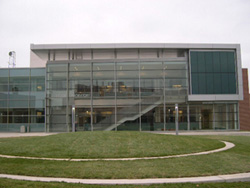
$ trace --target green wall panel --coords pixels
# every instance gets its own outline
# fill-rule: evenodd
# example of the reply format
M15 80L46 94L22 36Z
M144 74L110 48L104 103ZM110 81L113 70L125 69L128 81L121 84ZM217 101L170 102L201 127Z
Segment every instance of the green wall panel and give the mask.
M196 73L192 73L192 93L194 94L198 94L199 93L198 88L199 88L198 85L198 74Z
M221 94L221 74L217 73L214 73L214 94Z
M228 72L227 59L227 52L220 52L220 60L221 68L221 72Z
M200 73L198 77L199 88L198 92L199 90L199 94L206 94L206 75L204 73Z
M229 92L229 87L228 74L227 73L223 73L222 75L221 73L221 80L222 88L220 89L222 89L221 93L224 94L228 94Z
M213 52L213 64L214 72L221 72L220 60L220 56L219 52Z
M228 72L235 72L235 61L234 52L229 52L227 53L228 61Z
M230 73L228 74L229 86L229 94L235 94L236 92L236 84L232 84L232 83L236 83L236 78L234 73Z
M198 70L197 57L197 53L195 52L191 52L191 63L192 61L191 68L192 66L191 72L197 72Z
M235 72L236 68L235 63L235 52L219 51L198 51L190 53L191 57L190 56L191 62L191 70L192 94L236 94L237 92L236 77Z
M213 57L211 52L204 52L205 58L206 68L205 72L212 73L213 71Z
M201 52L197 53L197 60L198 68L198 72L205 72L206 68L205 60L204 56L204 52Z
M213 73L207 73L206 76L206 87L207 85L206 89L207 87L207 92L205 93L209 94L213 94L214 92L214 77Z

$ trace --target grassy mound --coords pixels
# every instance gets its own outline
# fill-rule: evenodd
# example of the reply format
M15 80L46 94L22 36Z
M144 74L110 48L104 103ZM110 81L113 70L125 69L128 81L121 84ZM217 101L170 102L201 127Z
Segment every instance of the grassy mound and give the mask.
M43 157L62 158L115 158L138 157L161 156L191 153L216 149L224 146L225 145L217 140L187 136L162 135L140 132L79 132L75 133L66 133L42 137L32 137L10 138L4 138L0 139L0 154L23 156Z

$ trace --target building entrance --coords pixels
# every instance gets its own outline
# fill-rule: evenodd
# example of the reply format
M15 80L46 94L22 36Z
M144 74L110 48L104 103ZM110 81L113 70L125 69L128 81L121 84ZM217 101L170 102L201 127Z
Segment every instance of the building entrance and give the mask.
M75 119L75 131L90 131L91 129L91 113L89 108L77 107L76 106Z
M202 127L200 128L205 129L213 129L213 113L212 109L204 109L202 110L201 111L201 125Z

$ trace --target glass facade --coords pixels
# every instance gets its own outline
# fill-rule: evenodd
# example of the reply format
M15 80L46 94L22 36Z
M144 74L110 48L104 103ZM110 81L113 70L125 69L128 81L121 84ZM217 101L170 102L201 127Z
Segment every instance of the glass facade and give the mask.
M21 126L25 126L26 130L30 132L38 132L45 131L44 127L45 119L45 102L44 104L45 96L45 68L21 68L19 69L15 68L10 69L1 69L0 72L0 131L5 132L19 132Z
M175 55L177 51L171 50L167 56L162 55L158 58L144 58L130 59L114 58L110 60L99 58L95 60L48 61L45 68L0 69L0 132L20 132L20 126L25 126L27 131L34 132L40 131L55 132L85 131L114 130L154 131L175 130L177 112L174 104L178 104L178 121L180 130L223 130L238 129L238 101L226 101L192 102L188 101L188 95L193 94L237 94L235 56L234 52L214 51L191 51L188 58L188 51L182 51L181 55Z

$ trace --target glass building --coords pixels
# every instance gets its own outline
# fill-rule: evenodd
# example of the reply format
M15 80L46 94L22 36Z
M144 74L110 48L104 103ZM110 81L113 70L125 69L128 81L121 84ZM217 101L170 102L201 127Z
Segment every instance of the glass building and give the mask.
M27 131L32 132L42 131L53 132L88 131L107 130L161 131L175 130L177 121L180 130L240 130L238 103L243 97L240 46L235 44L101 44L35 45L31 43L31 68L0 69L0 131L9 132L19 132L21 126L25 126Z

